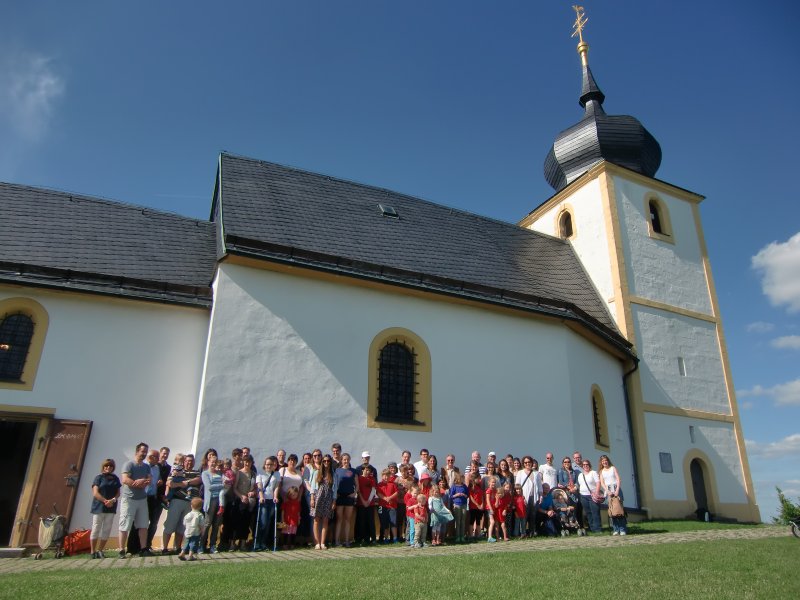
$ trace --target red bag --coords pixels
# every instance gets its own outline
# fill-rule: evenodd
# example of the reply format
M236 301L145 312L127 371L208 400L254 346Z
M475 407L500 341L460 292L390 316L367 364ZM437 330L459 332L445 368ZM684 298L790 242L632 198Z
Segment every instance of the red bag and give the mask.
M64 551L67 555L72 556L78 554L90 552L90 530L86 529L87 530L75 530L64 537Z

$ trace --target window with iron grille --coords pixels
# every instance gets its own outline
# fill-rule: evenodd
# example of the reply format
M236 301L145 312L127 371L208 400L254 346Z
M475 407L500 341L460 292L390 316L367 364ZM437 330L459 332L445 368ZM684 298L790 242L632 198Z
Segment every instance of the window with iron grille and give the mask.
M381 349L379 357L378 406L377 420L398 423L416 423L415 415L416 411L417 358L412 348L400 341L393 341L388 343Z
M25 365L34 331L34 323L30 316L21 313L5 314L0 325L0 380L9 381L20 381Z
M591 401L595 441L596 446L600 448L607 449L610 447L609 442L608 427L606 419L605 404L603 396L598 386L593 386Z

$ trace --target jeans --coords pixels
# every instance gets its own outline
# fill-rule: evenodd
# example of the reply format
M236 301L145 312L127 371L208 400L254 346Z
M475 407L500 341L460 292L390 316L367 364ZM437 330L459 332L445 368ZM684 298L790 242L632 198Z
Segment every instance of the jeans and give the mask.
M276 507L274 500L266 500L264 504L258 504L258 509L256 531L256 536L254 542L254 550L264 550L269 549L274 543L274 534Z
M592 501L591 495L581 495L580 497L583 513L587 518L589 526L589 530L592 532L600 532L602 528L601 525L600 509L599 505Z

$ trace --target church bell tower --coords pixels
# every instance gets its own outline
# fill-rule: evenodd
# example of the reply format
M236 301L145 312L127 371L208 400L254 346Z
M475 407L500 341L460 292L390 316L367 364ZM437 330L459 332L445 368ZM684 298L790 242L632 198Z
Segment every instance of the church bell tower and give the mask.
M556 193L520 221L521 226L561 238L572 245L622 334L634 345L639 361L626 367L624 381L628 394L632 438L636 459L635 485L641 507L652 518L680 518L703 513L748 522L760 521L748 463L715 288L700 217L702 196L654 177L661 163L661 148L654 136L633 116L605 114L605 97L591 72L583 31L587 21L582 8L576 6L575 32L582 69L581 120L558 134L544 162L544 175ZM614 444L629 444L624 435L611 433L608 451L613 460Z

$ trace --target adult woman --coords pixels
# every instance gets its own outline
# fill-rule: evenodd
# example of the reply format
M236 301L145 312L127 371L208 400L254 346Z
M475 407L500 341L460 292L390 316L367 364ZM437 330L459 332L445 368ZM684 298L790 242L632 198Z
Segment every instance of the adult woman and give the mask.
M298 529L298 539L302 542L309 543L312 536L312 531L313 519L310 514L310 489L309 485L310 481L309 477L315 476L322 458L315 459L319 462L315 464L314 454L321 458L321 451L317 449L312 452L305 452L302 457L302 463L299 468L303 483L300 489L301 493L301 502L300 523Z
M427 462L426 471L430 476L431 481L431 485L438 485L438 483L441 478L441 474L438 468L438 462L437 457L433 454L429 454Z
M344 453L341 457L341 466L335 470L333 489L336 514L335 544L350 547L352 540L352 519L357 496L356 487L356 472L350 467L350 454Z
M577 479L580 492L580 500L583 512L588 521L589 529L592 533L597 533L601 532L601 521L599 504L595 502L593 497L598 498L597 491L600 481L599 477L596 471L592 470L592 465L588 459L583 459L581 465L582 470Z
M322 460L320 469L316 471L312 484L311 505L311 514L314 518L313 525L313 532L315 543L315 549L326 549L325 543L329 518L335 510L335 505L333 489L332 456L326 455Z
M522 468L522 463L520 458L516 457L513 460L512 472L516 477L516 473L520 471Z
M598 474L600 480L597 489L598 493L601 489L607 498L619 497L620 502L624 502L621 486L621 478L615 466L611 463L610 458L606 455L601 455L599 462L600 470ZM623 536L627 534L627 520L624 514L622 517L611 517L612 535L621 535Z
M209 463L212 457L217 460L218 454L214 448L209 448L205 452L201 461L200 468L201 473L205 471L209 468Z
M91 506L92 522L90 537L90 548L92 558L105 558L103 551L110 535L114 516L116 514L117 500L122 485L119 479L114 473L116 462L108 457L101 465L101 473L94 478L92 485L92 502Z
M557 472L557 487L566 491L568 495L570 505L574 506L576 519L579 525L578 535L584 535L585 531L583 527L583 511L579 496L578 476L582 473L579 465L573 465L570 456L565 456L562 460L561 466Z
M201 536L202 546L205 552L216 553L217 540L220 526L222 522L222 514L220 500L220 496L224 491L224 479L221 462L213 455L208 458L207 467L201 474L203 485L203 510L205 517Z
M233 522L234 533L231 550L244 550L250 533L251 523L256 503L255 475L252 468L253 462L253 457L249 455L242 458L241 468L236 473L232 491L233 501L232 510L234 511Z
M501 459L498 465L499 469L496 475L498 480L498 488L503 487L505 483L511 483L513 491L514 479L514 474L510 471L508 462L505 458Z

